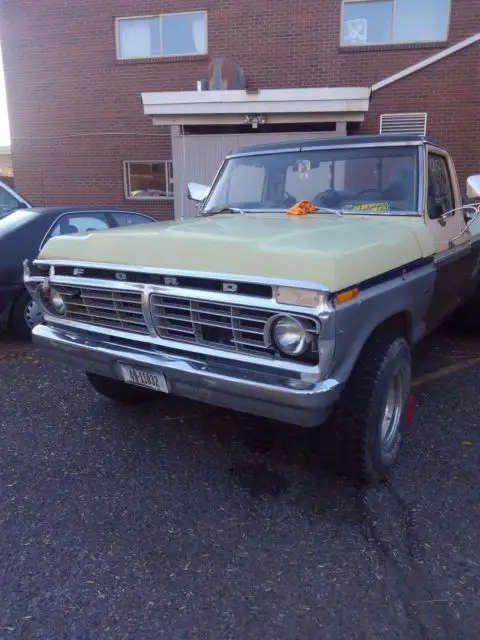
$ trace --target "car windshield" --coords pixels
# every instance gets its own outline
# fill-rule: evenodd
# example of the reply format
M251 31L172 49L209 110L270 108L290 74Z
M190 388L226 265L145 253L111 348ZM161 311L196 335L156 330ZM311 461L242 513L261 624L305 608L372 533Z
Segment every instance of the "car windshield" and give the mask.
M309 200L318 207L338 210L344 214L393 214L398 213L414 215L418 213L418 149L412 146L364 147L360 146L349 148L307 149L297 152L270 152L263 155L246 155L227 159L221 169L204 207L204 212L219 207L228 207L240 209L244 212L286 210L300 200Z
M27 221L33 218L38 213L31 209L18 209L0 217L0 238L8 234L8 233L21 226Z
M18 203L16 203L15 206L0 205L0 219L1 219L7 216L16 211L18 207Z

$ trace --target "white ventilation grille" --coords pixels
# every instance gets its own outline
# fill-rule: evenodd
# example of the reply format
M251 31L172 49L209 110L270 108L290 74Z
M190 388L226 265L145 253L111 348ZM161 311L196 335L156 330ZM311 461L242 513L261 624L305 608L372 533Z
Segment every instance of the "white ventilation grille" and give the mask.
M426 135L427 119L427 113L399 113L395 114L382 114L380 118L380 134L413 134Z

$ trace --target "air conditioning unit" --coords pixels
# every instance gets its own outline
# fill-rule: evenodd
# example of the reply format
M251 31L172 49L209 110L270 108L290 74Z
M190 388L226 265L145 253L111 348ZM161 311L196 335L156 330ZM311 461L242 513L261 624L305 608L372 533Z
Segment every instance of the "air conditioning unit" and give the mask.
M397 113L393 114L382 114L380 117L380 134L413 134L426 135L427 121L427 113Z

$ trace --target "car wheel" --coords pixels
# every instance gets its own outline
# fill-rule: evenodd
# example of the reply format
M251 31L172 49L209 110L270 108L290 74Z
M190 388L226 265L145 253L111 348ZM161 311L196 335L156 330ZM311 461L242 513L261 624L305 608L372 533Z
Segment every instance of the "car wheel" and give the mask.
M14 306L12 314L11 323L14 334L17 339L24 341L31 340L31 335L32 329L43 321L42 313L36 302L33 300L26 290L18 299Z
M90 372L86 372L87 379L96 392L112 401L122 404L138 404L150 401L158 397L158 393L129 384L122 381L100 375Z
M410 348L404 337L392 336L382 331L373 335L365 346L362 352L333 417L332 424L337 462L343 475L356 484L364 485L375 484L385 479L398 459L405 430L411 425L413 414L413 400L411 394L411 374L412 368Z

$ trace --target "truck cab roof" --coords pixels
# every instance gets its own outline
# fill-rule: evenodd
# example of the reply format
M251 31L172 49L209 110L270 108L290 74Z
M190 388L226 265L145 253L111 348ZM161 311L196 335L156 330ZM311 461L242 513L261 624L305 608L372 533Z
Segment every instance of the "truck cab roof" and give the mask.
M429 144L441 149L445 148L434 140L426 136L417 134L358 134L350 136L333 137L303 140L291 140L283 142L241 147L236 148L230 151L228 157L240 155L255 155L265 153L292 151L303 151L320 147L329 148L339 148L347 146L351 147L358 146L384 146L395 145L416 146Z

